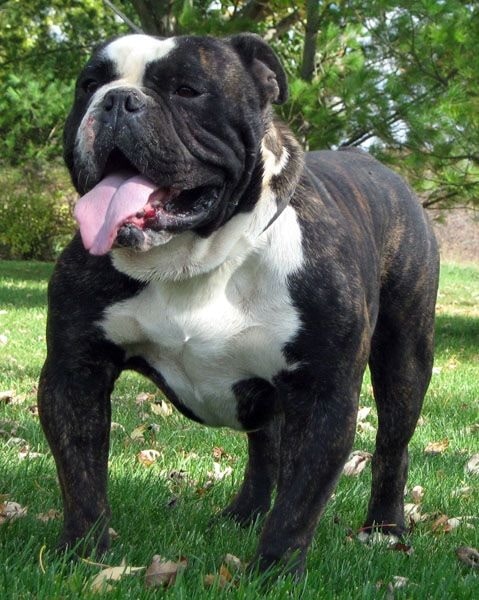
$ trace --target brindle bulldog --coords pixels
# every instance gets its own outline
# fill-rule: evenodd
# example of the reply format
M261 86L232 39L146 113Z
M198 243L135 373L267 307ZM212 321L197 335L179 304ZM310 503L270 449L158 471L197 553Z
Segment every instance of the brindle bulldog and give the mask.
M244 482L225 513L244 524L267 512L255 559L261 570L294 557L294 568L301 572L317 523L353 445L359 394L366 365L370 367L379 423L372 469L372 493L364 526L395 534L404 533L403 497L408 467L408 442L412 436L431 375L438 257L435 239L419 202L401 178L364 152L350 150L303 153L289 129L273 116L271 104L287 100L287 78L275 54L258 36L243 34L222 39L188 36L160 39L143 35L124 36L100 45L79 76L73 107L65 127L65 159L80 197L75 210L80 231L60 257L49 287L48 352L39 387L40 420L56 461L64 506L63 547L72 547L89 536L100 552L109 547L107 477L112 388L121 371L132 368L150 378L185 416L207 425L231 427L248 433L248 461ZM270 511L272 490L277 493Z

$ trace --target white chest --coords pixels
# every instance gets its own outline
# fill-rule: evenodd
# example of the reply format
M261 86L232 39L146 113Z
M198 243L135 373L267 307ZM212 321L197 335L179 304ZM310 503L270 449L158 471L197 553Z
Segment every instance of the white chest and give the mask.
M209 282L203 286L183 284L170 285L151 283L137 296L110 308L102 325L109 339L124 348L129 356L142 356L153 368L159 372L181 401L207 424L238 427L236 416L236 401L232 389L233 384L244 379L259 377L270 381L279 371L287 366L282 351L283 346L294 336L298 326L298 318L285 289L270 295L264 290L257 289L261 282L252 277L249 281L241 277L223 281Z
M159 373L181 402L204 422L210 425L242 428L237 418L237 402L231 386L243 379L261 378L270 382L278 372L288 367L283 352L284 345L295 337L301 322L288 292L288 274L300 264L300 243L288 249L281 240L288 239L291 243L291 227L289 237L275 236L254 250L242 262L228 261L214 271L181 281L151 281L137 296L111 306L106 312L101 325L110 340L125 349L128 357L141 356ZM285 260L294 249L295 260Z

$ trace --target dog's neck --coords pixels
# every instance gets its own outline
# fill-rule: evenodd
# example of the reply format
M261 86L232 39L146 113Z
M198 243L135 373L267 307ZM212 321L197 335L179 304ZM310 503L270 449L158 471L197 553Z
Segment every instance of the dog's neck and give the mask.
M124 248L115 249L112 253L113 263L117 269L136 279L144 281L160 280L167 281L179 281L210 273L228 263L233 267L240 264L256 249L272 243L273 230L279 227L272 227L288 206L303 170L303 152L299 144L289 129L277 119L269 120L259 151L257 167L261 175L261 185L254 198L247 198L247 202L252 202L249 206L245 203L238 205L238 212L219 228L204 238L191 230L174 236L169 242L145 252Z
M266 131L261 144L261 151L263 163L263 171L262 194L270 194L276 205L276 212L264 227L263 231L267 229L279 216L289 203L298 183L304 167L304 154L303 150L291 131L283 122L276 118L272 118L266 126Z

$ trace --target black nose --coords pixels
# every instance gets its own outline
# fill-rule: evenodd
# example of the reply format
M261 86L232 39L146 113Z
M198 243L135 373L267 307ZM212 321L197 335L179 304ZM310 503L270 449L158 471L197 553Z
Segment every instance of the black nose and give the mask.
M145 103L138 91L129 89L112 89L107 92L104 97L102 102L103 114L103 119L107 122L116 122L116 120L122 117L131 116L132 114L141 112L145 108Z

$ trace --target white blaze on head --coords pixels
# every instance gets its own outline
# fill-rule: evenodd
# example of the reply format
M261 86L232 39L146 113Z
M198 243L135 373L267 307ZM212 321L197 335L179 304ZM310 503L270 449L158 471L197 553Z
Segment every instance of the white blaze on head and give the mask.
M103 52L104 56L112 61L115 65L120 79L132 84L141 85L143 78L146 64L150 62L166 57L176 45L176 38L168 38L161 40L147 35L139 34L131 34L117 39L107 45Z

